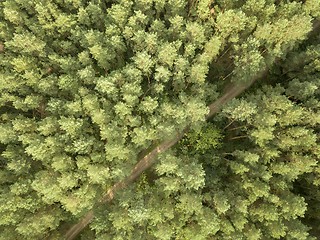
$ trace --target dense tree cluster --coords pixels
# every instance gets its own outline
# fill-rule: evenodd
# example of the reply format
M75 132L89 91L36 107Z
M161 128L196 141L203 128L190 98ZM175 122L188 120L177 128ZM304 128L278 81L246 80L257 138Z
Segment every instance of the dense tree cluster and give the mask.
M91 210L94 217L88 228L82 230L79 239L123 240L130 239L196 239L287 239L312 240L320 237L320 16L320 0L295 1L287 0L23 0L5 0L0 3L0 239L64 239L67 231ZM128 185L124 191L111 192L116 195L110 204L101 204L107 191L132 173L135 164L152 152L157 164L138 175L137 181Z

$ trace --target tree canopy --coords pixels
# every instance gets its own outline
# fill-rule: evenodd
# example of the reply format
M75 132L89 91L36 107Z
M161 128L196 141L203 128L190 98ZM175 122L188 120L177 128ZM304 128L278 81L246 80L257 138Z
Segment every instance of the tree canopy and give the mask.
M285 239L316 240L320 235L320 0L104 0L5 0L0 3L0 239L116 239L204 240L209 239Z

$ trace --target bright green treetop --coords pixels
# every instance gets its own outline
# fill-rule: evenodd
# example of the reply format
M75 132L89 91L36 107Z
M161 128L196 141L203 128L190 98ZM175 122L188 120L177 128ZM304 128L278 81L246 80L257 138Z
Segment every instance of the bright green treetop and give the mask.
M316 0L299 1L163 0L119 0L115 1L53 0L8 0L0 2L0 183L0 239L63 239L64 232L90 209L94 210L96 216L90 227L82 233L82 239L278 239L311 239L319 233L319 217L316 213L319 202L320 169L319 164L319 70L319 32L320 2ZM111 205L97 205L98 201L108 188L129 175L136 162L163 141L173 138L186 129L190 130L174 148L160 155L156 166L142 174L137 183L118 194ZM205 122L209 110L207 106L234 86L244 87L260 77L260 81L246 95L229 103L217 116Z

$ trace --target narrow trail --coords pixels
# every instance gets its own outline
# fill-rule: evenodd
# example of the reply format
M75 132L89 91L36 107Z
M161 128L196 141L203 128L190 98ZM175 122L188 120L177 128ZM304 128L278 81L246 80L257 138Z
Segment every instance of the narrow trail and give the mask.
M172 137L172 139L163 142L153 149L153 150L143 157L139 159L137 163L132 170L130 175L123 180L114 184L107 192L98 202L98 204L104 204L109 202L113 200L115 193L127 187L131 183L135 181L142 173L153 165L157 160L157 156L173 146L181 139L188 130L188 126L187 128L177 135ZM253 84L254 82L267 76L268 72L268 69L264 69L258 73L255 77L246 83L238 84L233 84L224 92L222 96L208 106L209 110L206 120L210 118L215 114L228 102L234 98L238 96ZM74 239L83 229L87 227L94 217L94 213L91 209L78 223L73 226L67 231L65 235L65 239L70 240ZM308 38L319 34L320 30L320 19L315 19L313 23L313 29L308 33Z
M174 136L169 140L164 141L143 157L139 159L137 163L133 168L130 175L125 178L125 179L114 184L106 193L96 204L104 204L112 201L116 193L125 188L131 183L135 181L142 173L156 163L158 155L164 152L176 144L184 135L188 131L188 127L178 134ZM266 77L268 73L268 69L265 69L257 74L251 81L241 84L233 84L223 92L222 96L208 106L209 110L206 120L210 118L215 114L228 102L234 98L238 96L252 85L256 80ZM66 240L71 240L76 238L81 231L88 226L95 216L93 210L89 210L86 214L78 223L74 225L68 230L64 236ZM314 36L320 32L320 20L318 19L313 22L313 30L309 33L309 37ZM0 52L1 50L1 44L0 46Z
M188 127L174 137L173 135L171 140L167 140L163 142L146 155L139 160L132 170L130 175L123 180L114 184L107 192L99 201L99 204L107 203L113 200L115 193L127 187L131 183L135 181L142 173L153 165L154 165L158 158L156 158L159 154L164 152L176 144L184 135L188 131ZM221 97L208 106L209 108L209 112L205 119L207 120L220 110L222 106L231 100L239 95L249 87L250 87L252 83L263 76L268 71L264 71L264 72L250 82L245 84L234 84L230 87L227 90ZM87 227L94 217L94 213L91 209L80 221L71 228L68 231L65 235L65 239L70 240L74 239L82 230Z

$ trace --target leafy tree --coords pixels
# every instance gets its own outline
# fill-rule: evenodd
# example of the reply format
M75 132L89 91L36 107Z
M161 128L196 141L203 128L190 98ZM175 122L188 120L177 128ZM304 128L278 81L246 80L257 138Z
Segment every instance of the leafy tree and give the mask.
M120 0L114 1L50 0L41 1L7 0L0 2L0 166L0 214L0 239L71 239L81 232L81 239L316 239L319 229L319 150L319 30L320 2L316 0L296 1L167 0ZM238 99L234 99L252 85L250 91ZM90 228L83 230L91 221Z

